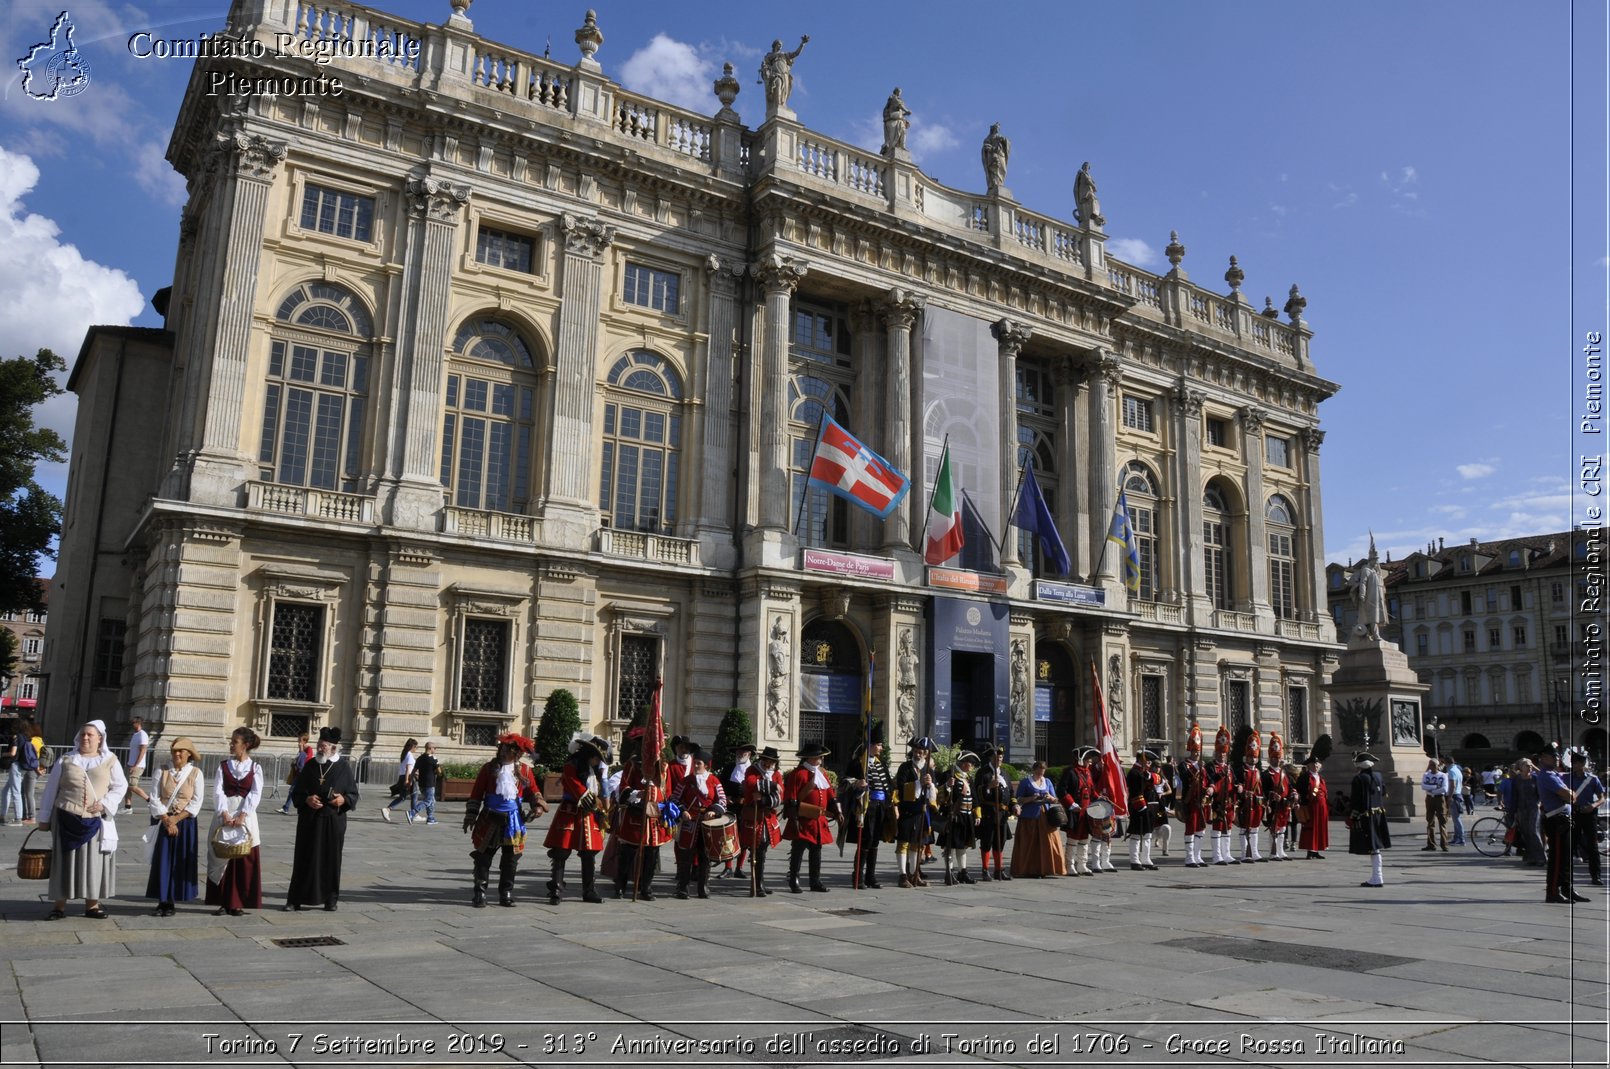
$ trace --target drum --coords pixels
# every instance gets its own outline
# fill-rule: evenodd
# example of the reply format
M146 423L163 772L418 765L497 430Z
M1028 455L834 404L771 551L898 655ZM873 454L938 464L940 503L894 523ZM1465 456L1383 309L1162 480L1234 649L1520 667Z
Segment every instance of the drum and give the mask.
M739 840L736 820L729 815L704 820L699 827L703 836L707 855L711 861L725 861L736 857L739 852Z
M1047 804L1044 808L1047 826L1054 831L1059 831L1068 825L1067 810L1061 802Z
M1111 837L1115 827L1114 808L1111 802L1098 798L1085 807L1085 812L1092 834L1104 837Z

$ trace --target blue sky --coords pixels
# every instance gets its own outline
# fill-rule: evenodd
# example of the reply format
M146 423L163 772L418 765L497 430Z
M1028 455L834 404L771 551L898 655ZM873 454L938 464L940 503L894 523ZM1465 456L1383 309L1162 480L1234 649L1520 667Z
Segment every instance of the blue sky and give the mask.
M882 103L896 84L915 113L911 141L921 167L945 185L982 190L979 144L993 121L1013 140L1008 185L1026 208L1068 219L1074 173L1091 160L1114 255L1157 271L1171 230L1179 230L1191 279L1218 291L1231 253L1247 274L1243 290L1256 305L1298 283L1307 298L1316 369L1343 389L1322 407L1325 550L1332 560L1362 555L1369 528L1396 557L1442 535L1451 542L1559 530L1571 525L1573 312L1604 325L1603 14L1598 4L1577 5L1577 60L1592 93L1577 92L1578 211L1572 214L1572 5L1456 0L1314 4L1056 3L1001 5L983 14L976 4L820 5L604 2L598 5L604 72L629 88L713 113L712 79L731 60L744 87L735 107L752 124L762 111L755 71L772 38L812 37L797 66L793 106L808 128L877 149ZM48 344L70 360L91 323L159 324L145 300L170 281L184 184L162 159L191 63L131 57L125 41L137 29L188 37L222 28L225 2L126 4L98 0L68 4L91 83L72 100L29 101L13 72L0 105L0 352L14 356ZM571 62L583 7L477 0L470 12L478 35ZM7 64L46 34L63 1L20 0L0 15ZM412 19L443 21L448 0L385 0L372 6ZM70 431L71 402L58 402L44 419ZM50 470L45 481L61 493L65 470Z

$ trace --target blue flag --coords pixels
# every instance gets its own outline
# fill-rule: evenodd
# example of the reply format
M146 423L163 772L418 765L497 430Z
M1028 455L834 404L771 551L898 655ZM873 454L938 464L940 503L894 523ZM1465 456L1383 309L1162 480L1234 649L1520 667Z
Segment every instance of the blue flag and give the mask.
M1032 459L1027 464L1012 522L1022 530L1038 536L1045 564L1048 570L1058 575L1067 576L1071 570L1071 560L1057 529L1054 519L1035 476Z
M1108 535L1108 539L1119 544L1124 550L1122 573L1123 584L1132 595L1140 592L1142 575L1138 543L1124 492L1120 489Z

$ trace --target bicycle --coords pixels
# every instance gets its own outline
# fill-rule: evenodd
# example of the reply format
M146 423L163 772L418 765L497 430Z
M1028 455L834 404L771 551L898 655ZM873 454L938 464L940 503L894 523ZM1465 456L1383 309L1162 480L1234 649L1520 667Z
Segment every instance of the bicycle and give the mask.
M1489 857L1500 857L1510 846L1508 838L1509 830L1500 816L1487 816L1474 821L1467 830L1466 835L1467 840L1479 853Z

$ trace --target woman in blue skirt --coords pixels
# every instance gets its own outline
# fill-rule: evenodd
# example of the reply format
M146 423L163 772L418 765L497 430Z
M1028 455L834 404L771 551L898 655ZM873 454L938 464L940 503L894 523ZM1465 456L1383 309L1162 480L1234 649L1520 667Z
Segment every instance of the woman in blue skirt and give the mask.
M179 737L171 746L172 762L161 771L148 798L151 821L149 858L151 865L145 897L158 900L157 916L173 916L176 902L194 901L198 895L198 843L197 816L203 804L204 782L199 755L188 737Z

